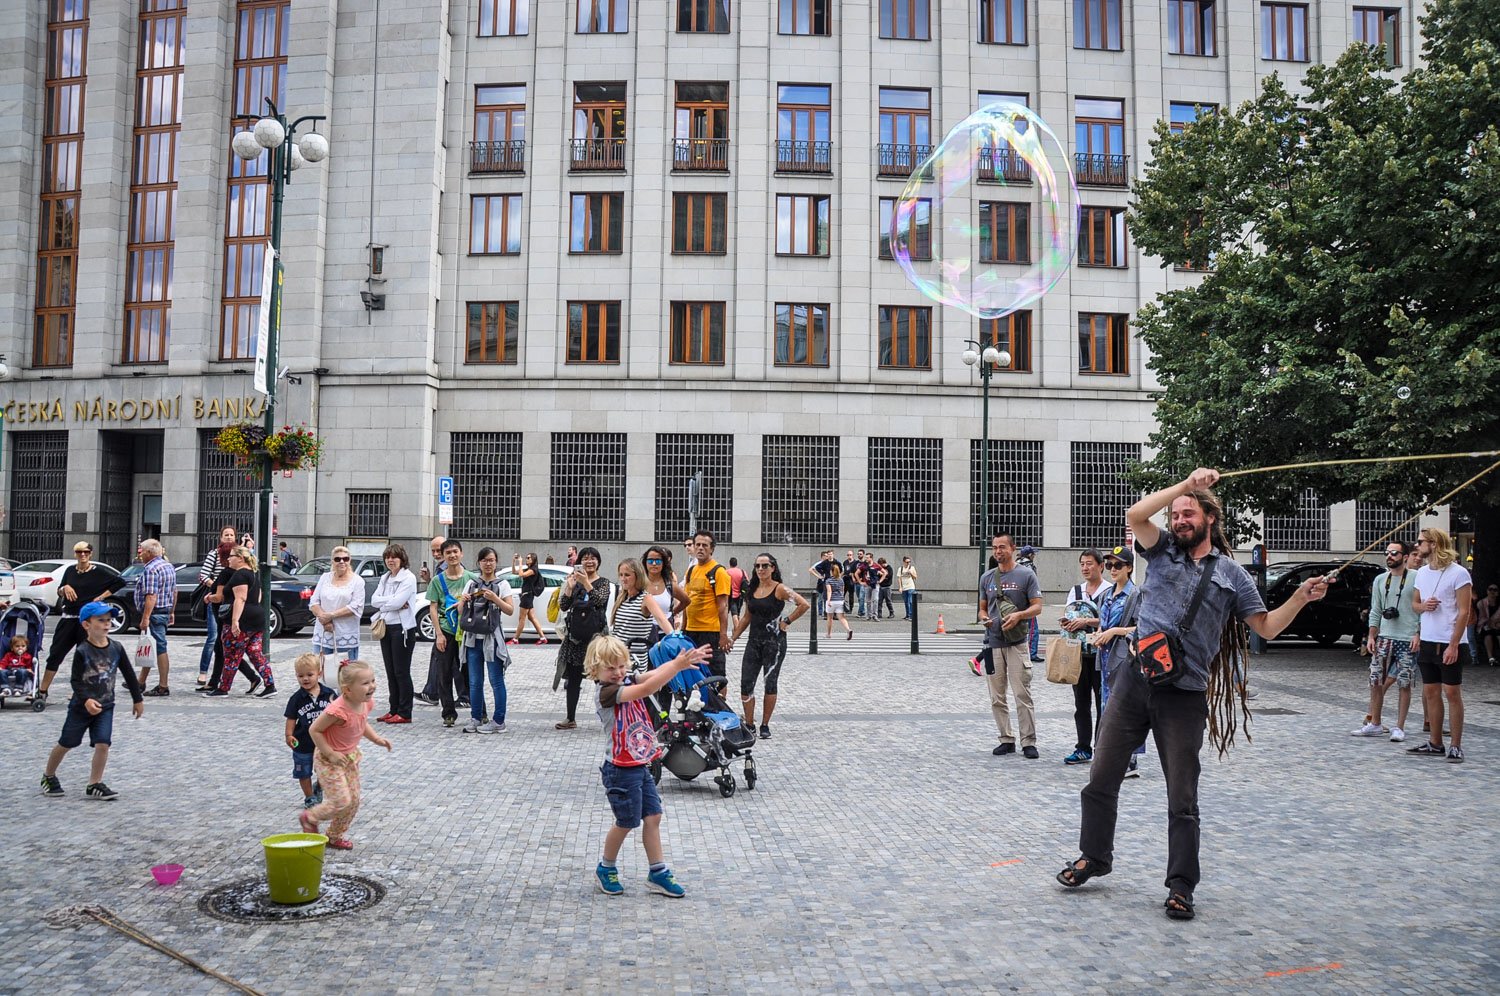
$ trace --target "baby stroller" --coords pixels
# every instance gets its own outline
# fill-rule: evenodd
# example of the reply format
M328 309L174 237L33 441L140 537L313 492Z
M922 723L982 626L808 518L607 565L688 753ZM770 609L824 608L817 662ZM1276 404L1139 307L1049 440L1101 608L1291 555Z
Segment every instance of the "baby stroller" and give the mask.
M25 698L35 712L41 712L46 706L46 697L37 695L40 669L43 665L42 642L45 634L44 619L45 611L27 602L17 602L0 614L0 656L9 649L11 639L17 636L26 637L29 651L33 659L32 669L20 688L0 687L0 708L4 707L8 700Z
M651 774L658 783L663 767L681 780L691 781L711 767L720 771L714 780L724 798L731 797L737 788L736 779L729 769L732 761L743 759L746 788L755 789L757 775L752 750L756 740L754 732L745 728L740 719L724 701L719 690L727 682L726 678L713 676L701 668L694 667L678 672L666 684L671 704L658 715L657 739L664 751L663 757L651 765ZM670 661L683 651L692 649L693 643L682 634L674 633L662 638L649 652L649 663L653 669Z

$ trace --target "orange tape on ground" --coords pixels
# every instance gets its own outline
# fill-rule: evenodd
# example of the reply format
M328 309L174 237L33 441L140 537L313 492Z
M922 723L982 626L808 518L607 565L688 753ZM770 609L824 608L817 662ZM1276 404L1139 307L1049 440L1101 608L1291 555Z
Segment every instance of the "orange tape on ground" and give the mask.
M1327 963L1329 964L1301 967L1283 970L1270 970L1264 973L1265 977L1281 977L1307 973L1342 969L1342 963Z
M1022 863L1022 859L1012 859L1004 861L991 863L990 867L1000 867Z

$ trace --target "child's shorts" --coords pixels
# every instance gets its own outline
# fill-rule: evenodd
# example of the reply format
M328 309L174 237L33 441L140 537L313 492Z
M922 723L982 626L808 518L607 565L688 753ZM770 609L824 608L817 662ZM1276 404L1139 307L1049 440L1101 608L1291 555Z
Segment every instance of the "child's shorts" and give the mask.
M313 766L314 754L293 751L293 760L294 758L292 777L296 779L311 778L313 774Z
M68 703L68 709L58 744L65 748L71 749L80 746L85 731L89 732L90 746L109 745L112 739L112 728L113 706L105 708L96 716L89 714L81 701L74 699Z
M617 826L627 829L633 829L641 825L643 817L662 814L663 810L659 794L651 775L649 765L631 766L617 766L607 761L600 767L602 779Z

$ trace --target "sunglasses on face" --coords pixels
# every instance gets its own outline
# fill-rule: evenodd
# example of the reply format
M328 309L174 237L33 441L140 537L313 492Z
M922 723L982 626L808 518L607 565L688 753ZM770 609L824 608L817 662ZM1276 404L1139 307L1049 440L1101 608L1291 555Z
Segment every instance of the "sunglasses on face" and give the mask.
M351 557L347 556L336 556L332 558L333 562L337 563L342 562L346 563L351 561Z
M1112 562L1104 565L1107 570L1117 570L1122 569L1125 565L1121 562Z
M662 564L664 562L659 558L650 558L644 561L649 565L653 564L658 565Z
M768 570L772 568L772 564L756 564L755 567L757 570L762 569L766 569Z

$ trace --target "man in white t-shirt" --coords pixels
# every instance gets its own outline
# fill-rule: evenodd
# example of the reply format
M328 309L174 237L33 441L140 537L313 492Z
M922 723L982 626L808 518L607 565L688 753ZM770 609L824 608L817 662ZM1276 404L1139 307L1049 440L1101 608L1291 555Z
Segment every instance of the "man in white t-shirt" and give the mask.
M1416 547L1427 563L1416 572L1412 607L1420 614L1418 662L1423 681L1424 712L1429 722L1431 740L1407 751L1411 755L1445 757L1456 764L1465 760L1461 744L1464 714L1461 692L1462 672L1470 657L1467 630L1472 607L1472 582L1469 572L1460 564L1448 534L1437 528L1423 528ZM1446 699L1452 741L1446 751L1442 745L1444 705Z

